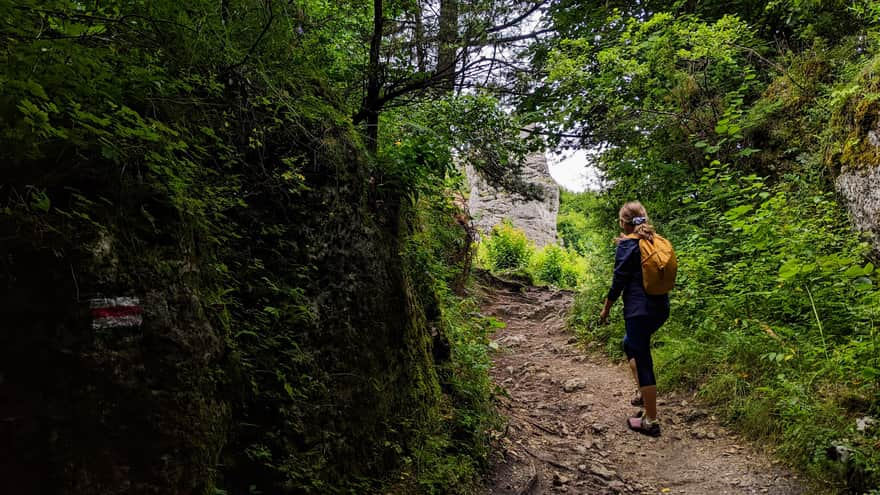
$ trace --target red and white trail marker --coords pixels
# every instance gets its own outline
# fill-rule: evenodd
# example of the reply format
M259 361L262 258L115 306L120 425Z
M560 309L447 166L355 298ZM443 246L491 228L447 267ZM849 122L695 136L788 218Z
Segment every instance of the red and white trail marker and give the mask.
M127 327L140 326L142 322L143 309L138 298L128 297L116 297L114 298L101 298L91 299L89 303L93 329L104 329L120 327Z

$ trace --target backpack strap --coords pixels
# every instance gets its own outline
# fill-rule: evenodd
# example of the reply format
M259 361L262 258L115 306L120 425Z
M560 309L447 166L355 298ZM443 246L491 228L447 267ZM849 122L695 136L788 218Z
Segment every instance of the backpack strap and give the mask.
M642 239L639 235L635 234L628 234L624 236L625 238L638 240L641 246L642 241L643 241L649 245L653 246L653 241L649 241L645 239ZM654 236L656 238L660 237L659 235L655 233Z
M625 238L637 240L641 246L643 242L644 242L650 245L653 245L653 243L644 239L642 239L639 235L635 234L629 234L624 236Z

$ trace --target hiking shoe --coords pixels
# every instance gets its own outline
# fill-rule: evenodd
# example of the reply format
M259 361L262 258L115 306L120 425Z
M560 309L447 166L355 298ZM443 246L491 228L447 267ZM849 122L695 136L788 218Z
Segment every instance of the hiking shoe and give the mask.
M661 435L661 431L659 423L655 422L648 423L647 418L641 417L631 417L627 419L627 425L630 429L639 433L653 437L658 437Z
M641 395L642 394L636 394L634 398L630 401L631 406L636 406L638 407L643 406L643 399Z

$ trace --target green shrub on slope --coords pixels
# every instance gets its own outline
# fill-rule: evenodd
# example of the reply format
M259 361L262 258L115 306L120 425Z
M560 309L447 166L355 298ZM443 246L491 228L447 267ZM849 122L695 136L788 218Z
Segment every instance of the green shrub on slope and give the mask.
M482 241L481 245L488 268L494 271L513 271L528 268L528 263L534 253L534 249L530 244L526 236L521 230L517 229L508 220L495 226L487 237Z

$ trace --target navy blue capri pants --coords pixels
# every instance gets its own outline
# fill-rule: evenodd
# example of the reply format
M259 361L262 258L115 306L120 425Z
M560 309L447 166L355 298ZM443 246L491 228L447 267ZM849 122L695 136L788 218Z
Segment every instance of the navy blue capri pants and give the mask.
M656 380L653 368L653 362L650 349L650 339L653 333L659 329L669 317L669 310L665 309L652 314L641 316L635 316L625 319L625 329L626 333L623 340L623 349L628 359L635 359L638 378L640 387L656 385Z

